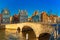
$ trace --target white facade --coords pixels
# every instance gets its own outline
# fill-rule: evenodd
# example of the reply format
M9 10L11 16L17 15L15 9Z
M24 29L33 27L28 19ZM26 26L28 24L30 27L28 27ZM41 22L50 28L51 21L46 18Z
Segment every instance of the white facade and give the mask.
M7 24L10 23L10 13L8 9L3 9L1 13L2 13L2 22L3 24Z
M20 22L27 22L28 20L28 16L26 11L25 10L21 10L20 13Z

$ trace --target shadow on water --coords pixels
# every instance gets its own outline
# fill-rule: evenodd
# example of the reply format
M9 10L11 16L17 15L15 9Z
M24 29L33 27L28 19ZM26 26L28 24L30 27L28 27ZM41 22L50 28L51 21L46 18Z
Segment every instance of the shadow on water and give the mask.
M8 36L8 40L20 40L19 37L18 37L13 34L9 34Z
M25 27L24 26L22 30L23 34L24 40L37 40L35 39L36 37L34 30L28 26ZM27 36L27 34L28 34L28 35Z
M17 30L18 33L20 33L20 27L18 27Z
M39 40L49 40L49 39L51 35L48 33L43 33L39 35Z
M7 40L20 40L20 31L19 33L20 28L18 31L18 28L16 32L16 30L12 30L8 31L9 34L7 36Z
M0 25L0 40L20 40L18 34L19 36L19 32L20 28L18 31L18 33L16 33L16 30L11 30L7 29L9 30L5 29L5 25Z

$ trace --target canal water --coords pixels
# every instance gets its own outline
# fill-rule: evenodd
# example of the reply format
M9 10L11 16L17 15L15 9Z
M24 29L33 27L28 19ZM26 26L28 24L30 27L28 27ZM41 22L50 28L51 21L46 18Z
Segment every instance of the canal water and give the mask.
M19 32L17 35L16 30L0 30L0 40L20 40Z
M26 40L26 37L25 36L23 37L22 38L21 33L17 33L17 30L12 30L9 29L5 30L0 30L0 40ZM28 32L31 33L28 35L32 35L30 38L30 40L36 40L35 35L33 38L34 33L33 35L32 32ZM24 35L26 34L24 33L23 33ZM24 37L25 37L25 38L24 39Z
M21 34L16 32L16 30L0 30L0 40L26 40L26 39L22 38L22 36L20 35ZM36 40L36 38L34 38L31 36L32 38L30 40ZM60 37L57 39L60 40ZM29 34L32 35L32 34ZM30 32L31 33L31 32Z

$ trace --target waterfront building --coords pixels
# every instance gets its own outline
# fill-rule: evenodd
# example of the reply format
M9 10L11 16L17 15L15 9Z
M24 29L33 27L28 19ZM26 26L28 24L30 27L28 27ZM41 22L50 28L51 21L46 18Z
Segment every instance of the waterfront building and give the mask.
M39 22L39 16L37 15L35 16L33 16L32 19L33 22Z
M10 23L12 23L12 21L13 17L11 15L10 17Z
M4 9L1 11L2 17L2 23L5 24L9 24L10 22L10 11L8 9Z
M54 17L55 16L51 15L50 16L51 23L54 23Z
M56 23L57 19L58 16L54 15L52 15L52 14L48 16L49 15L45 13L47 12L42 12L41 17L41 22L48 23L48 22L51 23Z
M58 19L58 16L54 15L53 14L54 18L54 23L57 23Z
M55 18L57 19L56 22L56 23L60 23L60 17Z
M35 11L32 17L32 21L35 22L39 22L39 18L38 11Z
M19 20L18 15L14 14L13 19L12 17L12 22L15 23L19 23Z
M21 10L19 14L20 15L19 20L20 18L20 22L27 22L28 20L28 15L26 11L27 10Z
M59 16L53 15L48 16L50 17L51 23L56 23L58 17Z
M41 22L48 23L49 19L49 16L45 13L47 12L42 12L41 15Z
M30 17L29 19L28 17L28 22L32 22L32 17Z
M45 12L42 12L41 17L41 22L48 23L56 23L58 16L54 15L52 15L52 14L48 16L49 15Z

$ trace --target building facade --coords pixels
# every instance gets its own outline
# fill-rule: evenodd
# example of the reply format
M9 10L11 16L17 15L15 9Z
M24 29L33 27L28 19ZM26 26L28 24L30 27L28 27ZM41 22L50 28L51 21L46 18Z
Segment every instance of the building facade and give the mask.
M10 22L10 11L7 9L3 9L1 13L2 15L2 23L5 24L9 24Z
M10 23L12 23L13 16L10 16Z
M32 22L32 17L30 17L29 19L28 17L28 22Z
M41 15L41 22L48 23L56 23L58 16L54 15L52 15L52 14L48 16L49 15L45 12L42 12Z
M52 15L50 15L50 19L51 23L54 23L54 16Z
M15 14L12 19L12 22L15 23L19 23L19 19L18 15Z
M32 22L39 22L39 18L38 11L35 11L32 17Z
M53 14L54 18L54 23L57 23L58 19L58 16L54 15Z
M25 10L21 10L19 14L20 15L19 20L20 18L20 22L27 22L28 20L28 15L26 11Z
M58 16L54 15L50 15L50 17L49 15L51 23L56 23L57 21Z
M58 23L60 23L60 17L58 17Z
M41 15L41 22L47 23L49 19L48 14L47 16L46 12L42 12Z

